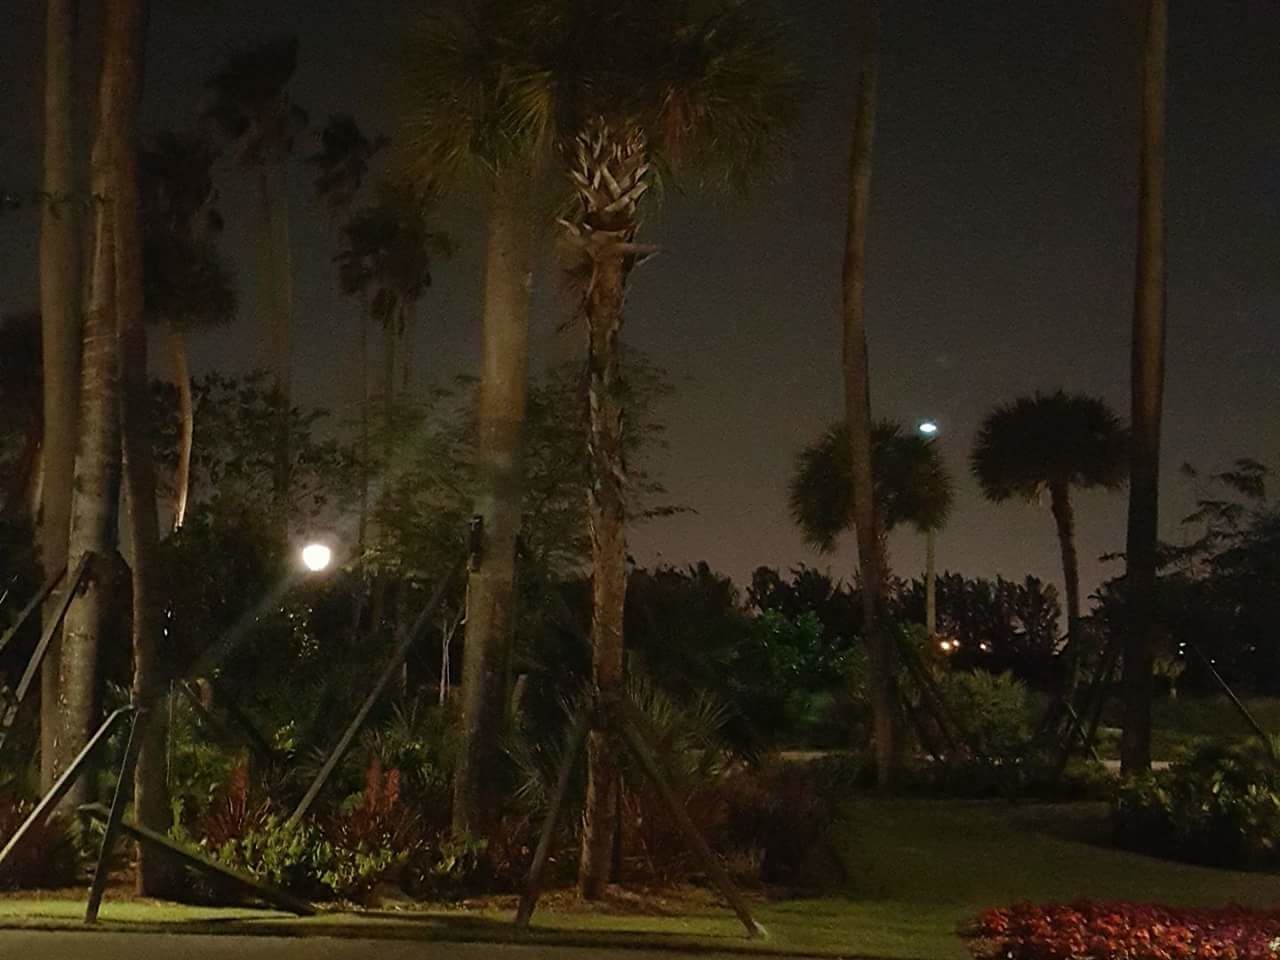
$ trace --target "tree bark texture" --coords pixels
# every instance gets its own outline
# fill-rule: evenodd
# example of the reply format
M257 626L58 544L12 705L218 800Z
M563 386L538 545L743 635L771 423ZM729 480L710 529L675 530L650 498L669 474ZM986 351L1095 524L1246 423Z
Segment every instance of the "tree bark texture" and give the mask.
M1138 233L1131 361L1131 458L1125 580L1129 618L1122 679L1124 706L1121 760L1123 772L1129 775L1150 769L1151 713L1156 605L1159 469L1164 370L1166 293L1164 188L1167 38L1167 0L1146 0L1143 43Z
M127 52L132 41L121 33L129 26L110 14L104 18L104 46L99 89L98 124L91 153L91 188L94 216L91 292L83 329L78 448L75 462L68 562L73 567L87 554L91 559L84 585L70 605L64 624L56 704L63 720L52 749L53 773L60 773L86 742L98 723L100 700L100 648L103 628L115 594L113 582L117 556L117 516L121 463L115 224L120 181L119 130L127 127L134 104L129 95ZM63 809L73 809L92 798L92 777L82 777L64 799Z
M851 449L853 510L860 565L865 633L871 648L873 729L878 786L886 789L891 783L896 763L896 724L895 649L885 609L886 557L878 531L871 459L871 434L872 424L865 302L867 236L878 81L878 13L873 6L861 71L853 128L848 229L843 271L843 367L846 414Z
M39 249L43 366L43 412L42 477L39 518L39 545L45 577L53 576L66 565L76 448L81 345L81 205L84 192L77 177L75 135L75 51L78 17L78 0L48 0L46 19L43 172ZM56 779L62 714L59 706L60 637L55 637L46 655L41 676L41 788L46 791Z
M478 409L478 492L474 512L484 521L479 554L473 561L467 592L462 684L462 742L454 782L453 830L458 833L479 833L494 819L499 801L501 756L499 743L505 719L505 667L514 630L516 544L522 517L522 435L527 389L528 322L535 234L533 213L528 207L529 184L518 177L514 183L497 184L491 197L488 227L481 375Z

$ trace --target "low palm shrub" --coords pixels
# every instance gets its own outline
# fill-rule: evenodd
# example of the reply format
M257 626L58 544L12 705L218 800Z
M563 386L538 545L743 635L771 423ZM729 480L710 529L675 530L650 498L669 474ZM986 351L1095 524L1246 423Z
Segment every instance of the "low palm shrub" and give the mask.
M1280 773L1259 743L1227 745L1213 744L1166 770L1130 779L1118 789L1112 807L1113 834L1118 845L1161 856L1205 864L1246 868L1274 868L1280 865Z

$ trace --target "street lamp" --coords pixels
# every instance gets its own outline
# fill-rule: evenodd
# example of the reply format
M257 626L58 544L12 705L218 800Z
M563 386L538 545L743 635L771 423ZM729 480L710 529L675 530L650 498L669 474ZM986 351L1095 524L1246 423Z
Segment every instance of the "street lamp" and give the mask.
M318 573L327 569L331 564L333 557L332 549L327 545L316 541L303 547L300 555L303 566L312 573Z
M925 530L926 548L925 594L926 631L931 640L936 634L936 530L931 526ZM917 429L920 435L931 440L938 435L940 429L936 420L926 419L919 422Z

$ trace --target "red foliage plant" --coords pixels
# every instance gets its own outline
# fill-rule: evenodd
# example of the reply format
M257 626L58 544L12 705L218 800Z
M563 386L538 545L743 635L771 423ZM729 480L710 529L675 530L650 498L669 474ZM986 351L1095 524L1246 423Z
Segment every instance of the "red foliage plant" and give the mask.
M1080 901L1069 904L1023 904L986 910L965 933L974 956L980 960L1186 960L1273 960L1280 955L1280 909L1261 911L1235 906L1216 908L1184 908L1123 902Z
M248 767L243 761L232 770L222 794L196 826L196 832L208 849L216 852L230 841L243 839L249 833L264 827L272 808L268 801L254 802L251 797Z
M0 889L51 888L73 885L79 878L80 860L64 819L55 815L32 828L0 870ZM4 795L0 799L0 846L7 842L35 807L31 802Z

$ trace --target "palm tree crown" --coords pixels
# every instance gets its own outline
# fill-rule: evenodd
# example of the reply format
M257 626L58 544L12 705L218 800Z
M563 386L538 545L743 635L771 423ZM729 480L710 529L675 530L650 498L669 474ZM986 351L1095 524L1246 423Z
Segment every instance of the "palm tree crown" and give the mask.
M878 521L885 533L904 523L923 531L941 529L950 514L954 498L953 479L933 442L890 421L882 421L873 426L872 461ZM831 426L820 438L803 449L798 456L789 492L790 512L806 541L823 552L833 551L837 537L852 526L852 480L847 426L842 423Z
M1059 390L1053 393L1021 397L995 408L984 421L975 441L971 457L971 467L986 497L996 503L1016 498L1033 501L1055 486L1117 489L1125 484L1128 434L1122 422L1100 398Z

